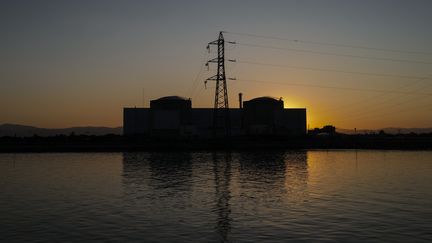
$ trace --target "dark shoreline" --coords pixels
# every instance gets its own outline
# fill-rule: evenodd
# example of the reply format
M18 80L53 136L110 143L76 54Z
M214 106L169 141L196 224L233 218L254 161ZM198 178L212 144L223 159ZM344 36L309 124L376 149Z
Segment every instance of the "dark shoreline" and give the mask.
M221 139L217 140L209 139L151 139L147 137L127 137L115 135L97 136L64 136L42 137L35 136L26 138L6 137L0 137L0 153L52 152L120 152L143 151L212 151L229 150L238 151L281 150L338 149L351 149L392 150L432 150L432 135L428 134L390 135L339 135L321 137L319 136L289 137L242 137L229 139Z

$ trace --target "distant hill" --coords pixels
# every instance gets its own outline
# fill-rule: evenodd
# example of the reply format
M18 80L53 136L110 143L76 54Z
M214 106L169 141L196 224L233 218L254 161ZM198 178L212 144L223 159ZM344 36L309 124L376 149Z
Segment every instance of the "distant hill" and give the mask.
M2 124L0 127L0 137L6 136L29 137L36 135L41 136L69 135L73 133L76 135L105 135L110 134L121 135L123 128L121 127L95 127L91 126L79 127L61 128L57 129L43 128L14 124ZM432 133L432 128L396 128L391 127L387 128L373 130L371 129L357 129L357 134L378 133L382 130L388 134L408 134L413 132L418 134L427 133ZM354 130L350 129L336 128L337 133L350 134L354 134Z
M388 127L390 128L385 128L373 130L367 129L357 129L357 133L359 134L374 133L379 133L382 129L385 133L390 134L405 134L414 133L418 134L427 133L432 133L432 128L398 128ZM335 130L339 133L350 134L354 134L354 130L352 129L348 129L338 128Z
M7 136L28 137L36 135L41 136L69 135L73 133L76 135L102 135L111 134L122 135L122 127L117 127L113 128L107 127L93 127L89 126L83 127L75 127L56 129L42 128L30 126L21 125L13 124L2 124L0 127L0 137Z

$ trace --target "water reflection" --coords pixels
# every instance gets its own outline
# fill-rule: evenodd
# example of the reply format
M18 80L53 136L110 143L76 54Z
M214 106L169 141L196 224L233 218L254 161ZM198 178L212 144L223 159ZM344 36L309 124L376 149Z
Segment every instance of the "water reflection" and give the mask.
M231 177L231 169L232 157L230 153L226 153L222 154L213 153L212 157L213 161L213 168L215 187L216 205L215 209L217 216L217 222L216 227L218 234L219 232L221 242L228 242L228 236L231 230L231 223L232 219L230 217L231 210L230 205L231 193L230 189Z
M156 191L161 189L176 187L183 193L190 190L192 173L191 153L151 153L148 159L149 163L149 167L151 174L149 185L153 187Z
M147 155L149 154L141 153L123 153L123 179L128 181L124 184L138 184L142 181L141 180L147 177L145 172L148 170L148 165L147 161L149 156Z
M146 184L154 190L158 191L167 188L178 187L178 190L172 190L183 193L186 191L190 190L192 173L191 153L123 153L123 171L124 183L127 187L129 185Z
M193 233L196 227L207 227L209 231L205 237L214 241L226 242L235 241L231 236L235 220L242 219L249 219L251 223L255 224L254 219L269 217L279 218L281 214L280 210L283 203L303 202L308 178L307 152L264 152L242 153L216 152L214 153L123 153L123 181L126 197L132 204L141 207L139 211L143 212L147 221L156 222L162 225L171 225L178 231ZM254 227L241 229L246 232ZM137 223L143 219L136 218ZM159 236L156 232L150 232Z
M308 168L308 156L307 152L293 152L284 154L285 168L285 188L288 198L291 202L295 202L300 203L307 199L307 189L309 173Z
M264 152L242 153L239 157L239 170L240 174L239 176L240 184L243 188L242 193L244 197L254 198L259 194L265 194L272 198L275 195L287 194L291 196L290 194L302 192L306 187L308 178L307 155L305 151L288 152L278 151L272 152ZM258 190L249 190L252 188L257 189Z
M431 178L432 170L432 151L358 151L358 158L354 151L267 152L215 153L208 152L192 153L86 153L36 154L0 154L0 235L3 242L23 242L41 239L50 242L89 241L148 242L301 242L326 241L339 242L380 240L390 242L432 242Z
M275 152L269 153L258 152L250 153L244 153L240 154L239 161L240 180L247 181L254 181L258 183L263 183L270 184L276 186L283 184L284 179L285 175L285 169L286 167L284 159L284 152Z

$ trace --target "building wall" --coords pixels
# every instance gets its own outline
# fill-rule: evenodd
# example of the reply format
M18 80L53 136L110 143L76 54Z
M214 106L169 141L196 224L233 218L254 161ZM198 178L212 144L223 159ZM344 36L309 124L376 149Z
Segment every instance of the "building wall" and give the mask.
M136 135L144 135L149 134L150 130L150 109L146 108L124 108L123 113L123 134L127 136Z
M275 130L276 112L283 110L283 101L272 98L266 97L259 97L261 98L256 98L249 101L245 101L243 110L244 120L245 127L249 130L249 133L270 133Z
M178 110L164 110L144 108L124 108L124 117L123 126L124 135L165 135L163 136L176 135L206 138L212 136L213 116L213 108L191 108L190 115L186 122L182 122L182 113ZM231 132L233 136L249 134L290 135L302 135L306 134L306 109L284 109L272 111L272 116L270 123L265 117L262 124L255 121L249 121L244 110L238 109L230 109L231 125Z
M201 137L211 137L213 134L212 128L213 126L213 116L214 108L192 108L191 124L196 132L194 136ZM242 113L240 109L229 109L230 118L231 124L231 134L235 136L242 134Z
M180 129L181 123L181 112L178 110L153 110L151 111L152 119L152 129L163 130L176 130Z
M285 109L275 112L275 122L277 131L276 132L277 134L288 135L303 135L307 133L306 108L299 108L295 109L293 108L291 109Z
M284 109L283 100L270 97L260 97L244 102L243 118L245 131L247 134L254 135L300 135L306 133L306 109Z

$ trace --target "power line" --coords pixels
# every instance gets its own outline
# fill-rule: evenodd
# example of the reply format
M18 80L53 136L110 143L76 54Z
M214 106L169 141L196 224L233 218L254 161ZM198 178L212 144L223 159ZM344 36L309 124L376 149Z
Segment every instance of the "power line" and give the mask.
M205 63L204 65L204 62L201 66L199 71L194 80L193 87L189 96L189 97L193 97L197 90L198 84L198 80L199 82L200 78L202 75Z
M196 92L198 82L199 78L202 74L207 58L208 60L209 54L207 51L206 54L201 62L199 70L192 83L192 85L188 92L187 92L189 95L189 97L193 97L195 92Z
M245 64L258 65L272 67L307 70L310 71L342 73L348 74L406 79L416 80L400 87L390 86L390 90L367 88L332 86L310 84L277 82L260 80L253 80L237 79L241 82L250 82L281 85L316 88L366 92L372 92L382 94L413 95L408 99L403 99L404 101L394 102L401 97L392 97L376 104L371 109L365 110L361 110L359 114L357 112L348 118L352 119L364 119L370 116L377 117L375 113L379 113L378 115L388 114L390 110L398 109L402 105L415 102L419 100L429 100L432 95L432 93L426 92L425 85L421 85L421 87L412 87L408 88L409 86L416 85L425 80L430 81L430 76L403 75L387 73L368 72L344 70L344 68L340 69L331 69L316 67L300 66L271 63L256 62L252 60L240 60L236 63ZM301 48L293 48L285 47L281 41L280 46L262 44L257 44L253 43L237 42L239 46L270 49L282 51L286 51L322 55L336 56L371 60L429 65L432 64L431 60L415 60L385 57L384 54L378 55L369 54L365 55L350 54L347 49L339 49L333 48L334 51L325 51L313 50L312 46ZM381 48L369 46L364 46L336 43L290 39L281 37L257 35L245 33L227 32L226 33L265 39L270 39L290 42L295 43L328 46L386 52L393 53L402 53L432 56L432 52L426 52L410 50L402 50L386 48ZM348 54L343 54L345 50Z
M384 111L394 108L397 108L401 106L401 105L405 105L410 103L417 102L422 99L429 98L428 96L425 96L421 97L410 97L411 99L401 101L400 99L397 103L388 103L395 100L401 97L393 97L393 99L389 99L382 102L381 103L369 106L371 108L369 109L363 110L359 112L355 112L355 116L351 115L346 116L347 118L343 120L349 120L356 119L359 117L363 118L364 116L368 117L368 114L372 114L376 113L380 111ZM420 87L416 90L420 89L424 89L424 87ZM379 112L380 116L383 113ZM412 91L410 92L414 92L416 91Z
M432 93L420 92L399 91L385 90L375 89L359 88L349 87L333 86L317 85L311 84L293 83L277 82L260 80L246 79L237 79L237 81L245 82L249 82L264 83L270 84L285 85L289 86L310 87L316 88L331 89L336 89L340 90L357 91L369 92L384 93L392 93L396 94L413 95L419 95L432 96Z
M405 100L401 102L400 100L400 96L395 96L397 97L392 97L381 102L373 104L370 104L370 105L363 108L363 111L358 112L361 114L368 113L369 113L372 111L374 111L386 109L386 107L391 107L396 105L392 102L398 101L396 104L404 103L406 103L410 101L417 101L420 99L417 97L409 97L412 99ZM417 92L414 90L412 91L408 91L411 92ZM428 98L427 96L424 98Z
M201 95L203 92L204 90L205 92L205 88L204 86L200 86L200 88L196 91L198 92L195 92L192 98L193 101L196 97L197 100Z
M265 45L254 44L248 43L236 42L237 45L252 47L257 48L263 48L286 51L295 52L309 53L321 55L327 55L345 57L362 59L375 60L383 61L398 62L406 63L425 64L432 64L432 62L422 61L413 60L399 59L380 57L362 56L358 55L344 54L329 52L325 52L309 50L302 49L288 48L280 47Z
M389 77L399 78L410 79L423 79L426 77L415 76L403 75L399 75L384 73L372 73L368 72L348 71L332 69L327 69L311 67L298 66L288 65L284 65L269 63L265 63L249 61L241 61L237 60L237 63L249 64L254 65L258 65L276 67L282 68L297 69L313 71L328 72L332 72L349 74L360 75L372 76Z
M253 34L237 32L224 32L229 34L246 36L265 39L269 39L287 41L297 43L309 44L325 46L330 46L348 48L361 49L378 51L398 53L406 53L420 55L432 55L432 53L431 52L427 52L410 50L402 50L386 48L382 48L367 46L356 45L337 43L324 42L314 41L295 39L284 38L284 37L269 36Z
M381 98L383 94L379 94L373 97L368 97L359 101L353 102L346 104L344 104L335 108L327 109L326 110L320 112L323 112L339 110L346 107L352 107L358 104L372 103L368 107L374 106L378 105L372 101L377 98ZM401 86L392 88L390 91L396 91L401 89L405 89L411 86L419 84L419 83L429 79L432 77L430 74L429 76L424 78L425 79L420 79L413 82L408 83ZM390 101L394 100L394 96L393 98L387 99L383 102L378 103L379 106L380 105L384 103L388 103ZM415 90L410 91L415 93Z
M413 99L409 101L402 101L392 105L392 106L379 109L376 109L371 112L369 112L363 113L358 116L346 116L346 118L341 120L338 121L340 122L344 122L354 120L364 120L370 118L379 118L388 116L390 114L395 114L394 109L396 108L400 108L404 105L411 104L418 101L418 99ZM417 103L416 106L409 109L404 108L404 112L403 115L406 115L406 112L408 112L419 109L424 109L424 107L420 106L419 107Z

